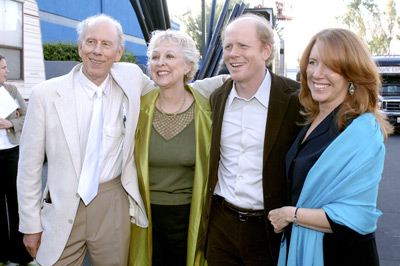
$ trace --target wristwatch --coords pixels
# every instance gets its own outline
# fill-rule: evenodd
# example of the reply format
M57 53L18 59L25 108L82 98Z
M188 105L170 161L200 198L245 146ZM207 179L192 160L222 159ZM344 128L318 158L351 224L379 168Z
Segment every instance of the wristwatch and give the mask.
M293 224L296 226L300 225L298 223L297 215L297 212L299 208L296 208L293 220Z

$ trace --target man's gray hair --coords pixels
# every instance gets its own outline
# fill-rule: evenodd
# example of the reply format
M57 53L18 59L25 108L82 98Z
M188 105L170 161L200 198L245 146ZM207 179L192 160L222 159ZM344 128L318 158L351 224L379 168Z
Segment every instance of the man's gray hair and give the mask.
M119 45L119 49L121 49L124 45L125 40L124 39L122 27L120 23L112 17L105 14L98 14L87 18L78 24L77 28L78 38L78 43L81 44L86 34L90 23L91 23L97 20L106 20L112 23L116 28L116 30L118 38Z

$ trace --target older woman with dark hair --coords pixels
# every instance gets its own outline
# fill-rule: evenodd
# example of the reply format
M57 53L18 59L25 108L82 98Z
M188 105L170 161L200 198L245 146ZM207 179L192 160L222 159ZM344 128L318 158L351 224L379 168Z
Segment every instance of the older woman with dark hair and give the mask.
M305 109L303 113L308 121L304 126L287 155L286 160L289 194L289 206L273 210L268 214L276 233L285 231L280 253L279 265L380 265L374 235L378 218L382 214L376 207L379 182L382 174L385 154L384 142L393 129L377 108L379 88L381 84L377 68L364 44L353 32L343 29L327 29L318 33L311 39L302 56L300 64L301 72L301 82L300 101Z
M210 143L211 113L209 101L186 83L192 80L198 68L199 54L192 39L186 33L170 30L153 32L148 51L148 60L152 78L158 89L142 97L140 115L137 129L135 151L135 159L137 167L140 191L145 204L149 220L149 228L142 228L132 224L130 265L204 265L203 249L205 237L203 215L204 198L208 168L208 158Z

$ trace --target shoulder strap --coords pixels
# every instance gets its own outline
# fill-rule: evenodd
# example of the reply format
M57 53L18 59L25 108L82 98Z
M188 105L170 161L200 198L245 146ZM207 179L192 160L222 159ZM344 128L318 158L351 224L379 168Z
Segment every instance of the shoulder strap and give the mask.
M15 99L16 99L14 95L13 94L13 90L11 85L9 84L4 84L6 85L11 96ZM19 108L16 110L16 116L17 118L20 117Z
M12 93L12 86L10 84L6 84L7 87L9 92Z
M6 85L10 95L15 99L16 99L16 94L14 90L13 92L13 86L10 84L3 84Z

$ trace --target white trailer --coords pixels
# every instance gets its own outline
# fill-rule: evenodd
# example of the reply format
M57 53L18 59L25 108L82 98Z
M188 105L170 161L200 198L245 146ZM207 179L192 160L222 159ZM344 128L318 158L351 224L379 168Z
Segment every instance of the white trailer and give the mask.
M10 72L7 82L16 85L20 92L26 99L29 97L32 87L45 80L45 71L41 33L38 5L35 0L0 0L0 54L6 57L7 62Z

